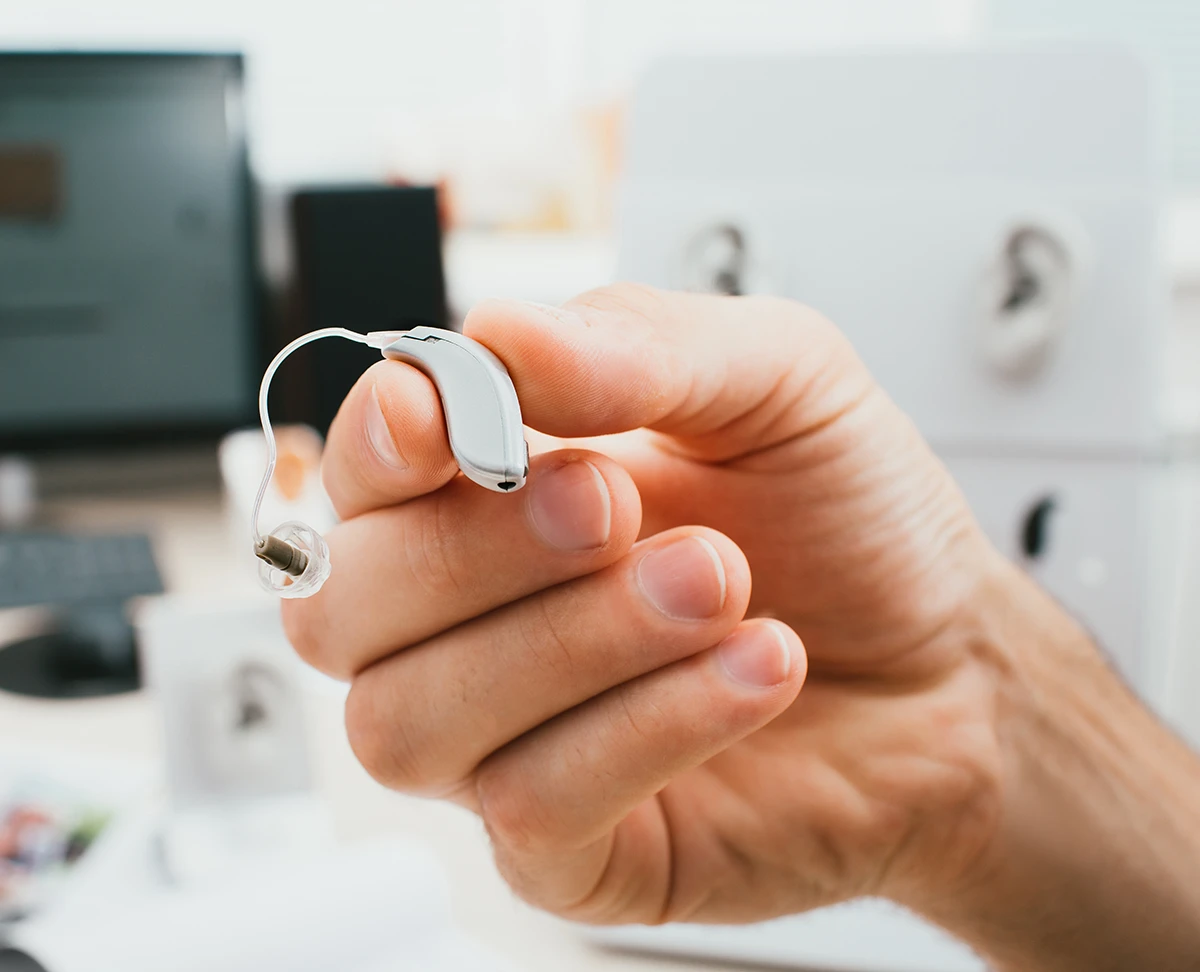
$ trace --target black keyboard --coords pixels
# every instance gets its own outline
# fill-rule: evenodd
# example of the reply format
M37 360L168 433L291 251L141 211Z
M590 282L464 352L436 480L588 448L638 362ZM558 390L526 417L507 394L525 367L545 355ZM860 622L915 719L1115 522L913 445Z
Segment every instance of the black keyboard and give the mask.
M45 533L0 533L0 608L46 604L69 604L100 601L121 601L136 596L162 593L163 585L155 562L149 537L142 534L100 535L72 535Z

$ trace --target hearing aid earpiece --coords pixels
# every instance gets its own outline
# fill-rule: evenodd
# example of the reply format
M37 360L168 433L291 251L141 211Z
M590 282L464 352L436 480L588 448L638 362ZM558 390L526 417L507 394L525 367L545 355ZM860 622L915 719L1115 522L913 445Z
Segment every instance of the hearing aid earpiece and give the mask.
M463 474L475 483L498 492L512 492L524 486L528 475L528 453L519 404L513 384L502 362L481 344L455 332L423 326L404 332L372 332L365 335L342 328L323 328L296 339L279 352L265 371L259 394L259 414L267 444L267 465L252 512L253 550L259 561L260 580L265 588L286 598L307 597L317 592L331 573L328 547L318 531L298 521L286 522L265 535L258 531L259 512L276 465L277 451L267 405L270 382L281 363L297 348L324 337L340 337L380 349L384 357L413 364L432 379L441 400L451 451Z
M270 534L258 537L254 544L254 553L260 559L259 568L260 581L265 588L284 597L293 598L307 597L319 590L332 571L328 548L318 531L300 521L288 521L275 528Z

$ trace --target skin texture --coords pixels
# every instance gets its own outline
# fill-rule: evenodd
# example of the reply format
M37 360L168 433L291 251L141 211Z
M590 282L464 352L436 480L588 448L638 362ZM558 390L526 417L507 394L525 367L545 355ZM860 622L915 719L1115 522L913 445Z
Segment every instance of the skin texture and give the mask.
M1056 715L1073 704L1076 672L1090 697L1120 700L1152 749L1166 737L1118 685L1075 624L990 548L944 469L831 324L804 306L774 299L701 297L620 286L586 294L562 308L488 301L469 314L464 330L503 359L519 392L533 454L529 487L514 495L490 494L455 474L434 389L416 370L392 361L374 366L350 393L330 433L324 464L327 489L345 521L327 536L335 570L318 596L284 603L287 633L305 660L352 683L345 716L351 744L367 769L387 787L454 800L482 815L503 876L528 901L570 918L594 922L750 922L863 895L886 895L936 919L1012 969L1130 968L1083 962L1060 898L1046 897L1043 923L1018 919L1053 882L1037 869L1056 825L1090 857L1072 801L1106 778L1091 753L1096 719ZM1108 921L1091 879L1059 862L1059 875L1092 920ZM1047 796L1064 778L1034 771L1051 740L1077 795ZM1156 778L1195 777L1195 762L1180 745ZM1175 895L1173 915L1200 917L1200 908ZM1187 792L1171 820L1188 819Z

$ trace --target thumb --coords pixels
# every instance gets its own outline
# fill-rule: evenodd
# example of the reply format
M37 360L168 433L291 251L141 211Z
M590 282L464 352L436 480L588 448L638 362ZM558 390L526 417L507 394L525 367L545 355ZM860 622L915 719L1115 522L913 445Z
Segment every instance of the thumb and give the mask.
M489 347L506 365L516 386L526 424L543 432L560 437L603 435L645 426L680 439L690 451L712 461L722 461L767 448L822 427L850 409L876 386L842 334L819 314L795 302L764 297L727 297L667 292L624 283L587 293L558 308L515 301L490 300L477 305L465 319L464 332Z

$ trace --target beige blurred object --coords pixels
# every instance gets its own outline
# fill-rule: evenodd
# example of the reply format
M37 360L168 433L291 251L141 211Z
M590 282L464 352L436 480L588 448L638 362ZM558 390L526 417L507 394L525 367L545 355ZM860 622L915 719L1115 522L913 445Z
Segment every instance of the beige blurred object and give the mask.
M283 426L276 431L278 454L273 483L286 500L293 503L300 498L308 478L319 474L323 443L321 437L312 429L306 426Z
M560 120L528 112L494 111L449 115L437 119L407 118L398 121L387 155L386 169L389 181L442 184L448 200L447 214L452 221L446 229L461 226L492 229L501 227L542 223L553 218L555 193L561 193L571 166L572 139L564 136Z
M564 190L553 190L547 192L537 208L525 217L502 224L498 229L504 232L529 232L560 233L569 231L572 227L572 217L569 195Z
M516 112L496 112L446 117L436 122L412 117L400 120L387 155L387 181L399 184L438 184L445 230L463 228L510 232L594 233L611 227L616 181L620 166L624 101L610 100L573 107L554 107Z
M609 230L613 226L616 195L624 152L624 132L627 103L625 99L590 104L579 110L580 125L583 130L587 149L586 183L580 190L581 219L580 228L589 231Z

